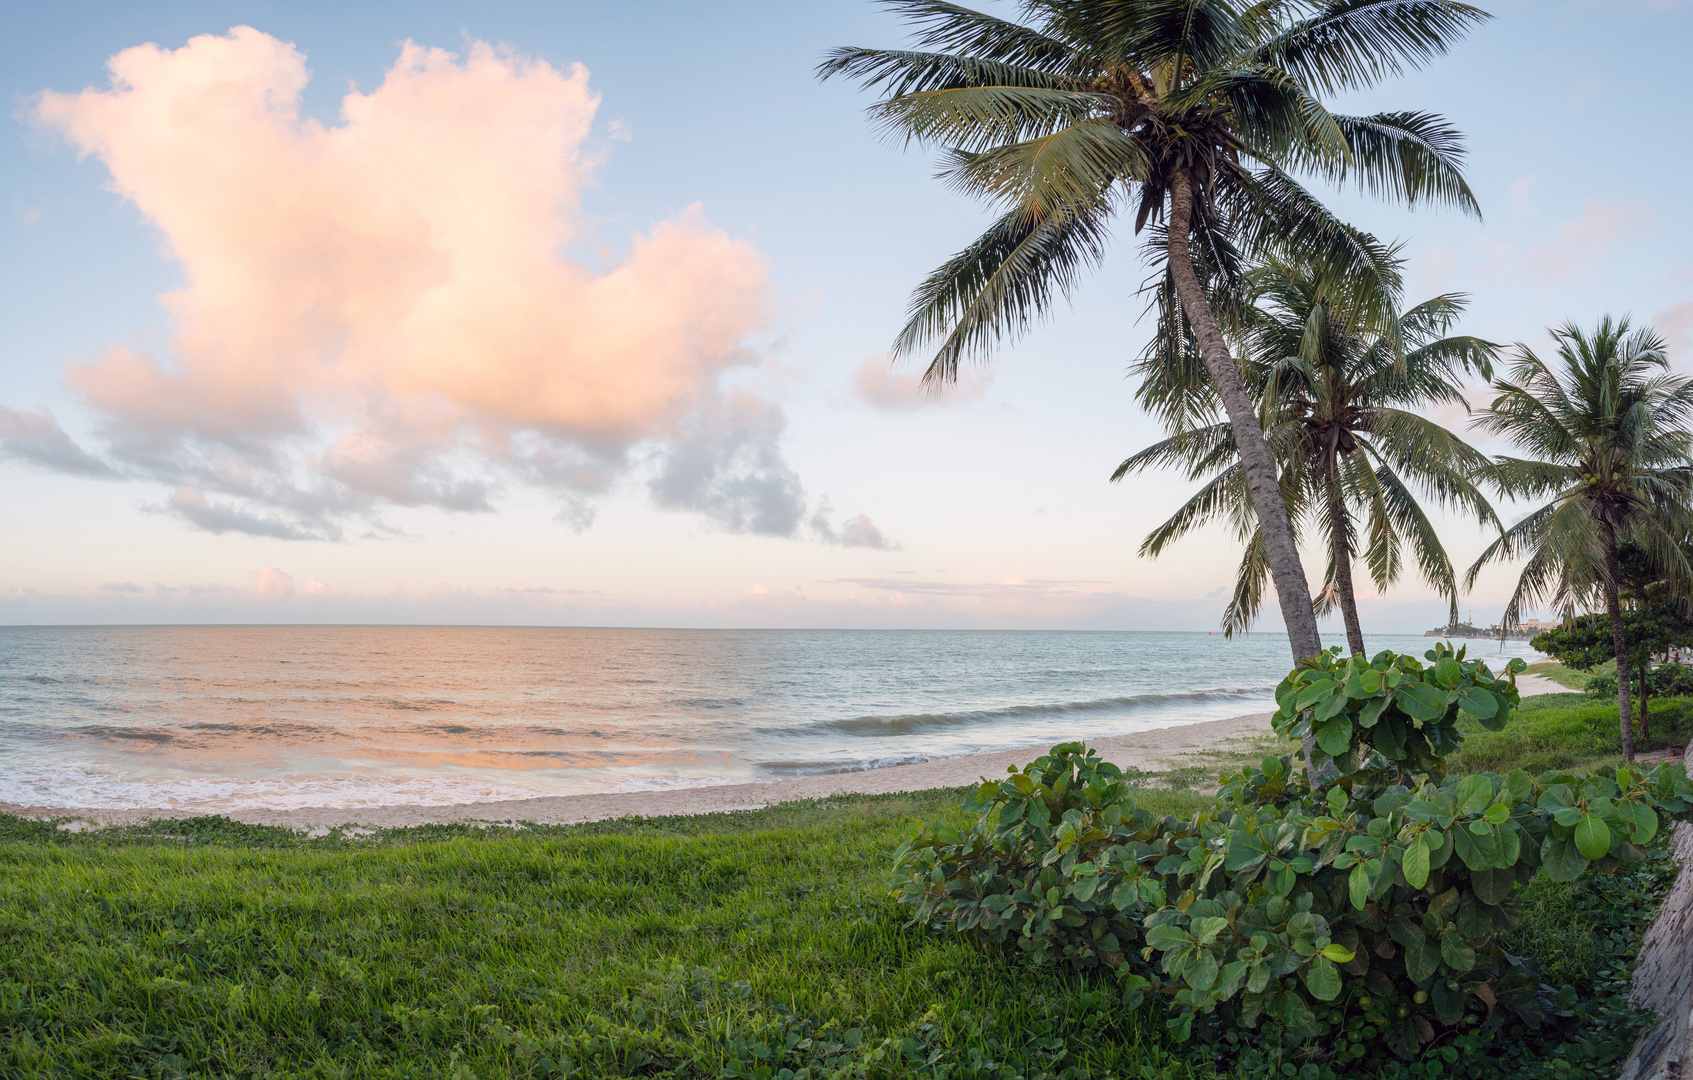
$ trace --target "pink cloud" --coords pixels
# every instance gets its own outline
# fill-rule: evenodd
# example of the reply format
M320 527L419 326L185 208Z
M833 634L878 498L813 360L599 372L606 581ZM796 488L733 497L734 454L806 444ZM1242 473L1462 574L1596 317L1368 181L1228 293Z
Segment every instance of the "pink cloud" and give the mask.
M922 386L922 370L894 370L887 355L873 355L865 358L853 372L851 383L858 396L869 405L889 411L912 411L926 407L961 404L979 400L985 393L992 380L992 373L980 368L961 369L957 382L933 392Z
M198 36L178 50L143 44L112 56L108 88L39 95L35 117L111 171L110 186L157 228L185 283L161 297L174 328L167 357L119 349L68 370L71 383L104 419L109 447L128 466L182 488L165 509L187 507L207 519L208 491L232 499L218 524L281 517L297 535L334 535L334 520L394 503L483 511L502 478L553 488L578 526L592 516L581 504L627 469L636 443L674 441L725 414L718 378L756 358L743 343L766 323L766 262L752 246L710 225L697 205L630 238L621 260L603 270L560 253L586 238L579 196L593 164L585 149L599 100L580 64L563 69L479 42L463 57L408 42L378 88L346 94L336 124L301 114L307 59L295 46L245 26L222 36ZM762 417L759 438L775 439L782 425ZM774 442L760 461L781 460Z
M1596 273L1617 242L1624 237L1643 231L1652 221L1652 213L1646 208L1634 202L1605 203L1591 201L1583 205L1578 219L1559 223L1554 240L1530 248L1524 257L1524 266L1534 276L1542 280L1556 280L1568 277L1585 277Z
M1671 304L1653 314L1651 325L1667 339L1672 361L1677 361L1684 371L1693 365L1693 358L1688 355L1693 349L1693 302L1684 301Z
M267 565L252 572L251 594L258 600L272 602L285 599L295 594L295 586L292 576L273 566Z

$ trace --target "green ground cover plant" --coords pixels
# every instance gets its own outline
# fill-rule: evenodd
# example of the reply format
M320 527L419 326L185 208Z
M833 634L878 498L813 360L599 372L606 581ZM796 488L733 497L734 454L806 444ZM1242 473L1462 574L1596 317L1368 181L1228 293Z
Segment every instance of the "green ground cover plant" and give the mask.
M1308 772L1276 756L1225 780L1217 804L1187 819L1136 807L1113 767L1078 744L1064 744L1002 782L984 782L976 794L982 817L970 830L939 823L916 838L895 867L917 921L1016 947L1035 962L1114 972L1130 1007L1149 996L1165 1002L1174 1037L1199 1043L1195 1056L1247 1076L1350 1077L1541 1075L1551 1055L1571 1068L1603 1067L1624 1049L1634 1018L1599 979L1552 988L1529 958L1508 952L1500 942L1522 924L1523 886L1540 880L1567 886L1592 873L1612 876L1626 895L1651 897L1663 852L1654 842L1668 821L1693 817L1693 788L1680 764L1608 772L1457 772L1447 767L1466 737L1459 720L1502 733L1519 698L1509 674L1498 678L1483 664L1436 645L1427 664L1388 652L1371 659L1325 654L1296 668L1278 691L1277 732L1288 738L1313 737L1317 750ZM1591 1023L1583 1044L1565 1037L1578 1012Z
M1210 1074L1175 1057L1159 1018L1121 1009L1115 987L1078 975L1031 971L961 938L937 938L910 927L889 894L885 867L922 818L968 822L954 791L882 797L842 797L758 812L518 830L433 827L318 839L211 818L73 835L50 824L0 816L0 1077L527 1077L635 1075L705 1077L1203 1077ZM1170 814L1192 814L1202 799L1147 790L1141 800Z

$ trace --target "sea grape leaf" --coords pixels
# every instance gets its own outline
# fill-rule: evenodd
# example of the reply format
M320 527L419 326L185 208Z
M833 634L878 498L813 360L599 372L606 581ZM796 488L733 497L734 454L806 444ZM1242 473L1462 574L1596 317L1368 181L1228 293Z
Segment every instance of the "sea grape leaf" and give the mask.
M1305 985L1315 999L1322 1001L1331 1001L1338 997L1342 987L1342 980L1333 962L1325 955L1319 955L1312 962L1305 974Z
M1432 674L1435 681L1440 685L1449 689L1455 686L1462 673L1461 667L1452 656L1442 656L1435 664Z
M1433 942L1423 938L1413 943L1407 943L1405 959L1407 976L1420 985L1432 977L1438 969L1441 958L1440 948Z
M1343 816L1348 802L1346 792L1338 786L1330 788L1325 798L1331 817L1339 818Z
M1478 720L1486 720L1492 718L1499 710L1499 702L1496 696L1490 692L1475 687L1465 687L1458 690L1458 700L1463 709Z
M1631 843L1644 844L1651 840L1659 828L1658 815L1652 808L1638 802L1624 802L1619 806L1628 822Z
M1456 1024L1463 1016L1465 994L1450 980L1442 979L1436 981L1431 989L1431 998L1437 1017L1446 1025Z
M1419 889L1425 887L1430 871L1430 855L1428 846L1423 836L1419 834L1406 849L1401 864L1407 882L1413 887Z
M1541 851L1543 872L1552 880L1562 882L1574 881L1588 868L1589 860L1577 849L1571 837L1558 838L1549 835L1543 842Z
M1195 955L1184 974L1184 980L1196 990L1205 991L1209 990L1215 985L1219 972L1219 965L1216 956L1208 949L1197 949Z
M1570 806L1574 800L1574 793L1568 785L1561 783L1551 783L1546 786L1538 800L1537 807L1542 810L1552 812Z
M1382 716L1381 720L1375 727L1372 741L1376 750L1391 760L1403 760L1407 753L1405 744L1406 728L1404 720L1399 716L1390 713Z
M1440 718L1444 712L1444 696L1435 688L1424 683L1411 681L1402 683L1395 688L1394 701L1403 712L1410 716L1423 721L1432 721Z
M1192 937L1179 927L1169 923L1164 923L1150 928L1146 934L1146 941L1149 946L1160 951L1168 951L1183 946L1192 944Z
M1493 925L1493 905L1478 899L1479 892L1475 895L1466 895L1460 905L1454 923L1465 936L1472 939L1480 939L1486 937Z
M1378 697L1370 700L1363 706L1358 715L1358 724L1366 729L1374 727L1391 701L1389 697Z
M1366 907L1371 882L1370 877L1365 868L1365 863L1361 861L1353 867L1349 879L1349 889L1351 902L1356 909L1362 910Z
M1334 680L1325 677L1314 680L1305 687L1297 696L1295 700L1295 710L1301 710L1306 709L1333 691L1336 685Z
M1345 709L1350 699L1342 692L1334 692L1326 700L1317 705L1313 711L1313 720L1317 722L1328 720Z
M1299 1031L1311 1023L1313 1019L1312 1013L1299 994L1292 992L1281 994L1280 1013L1283 1024L1291 1031Z
M1608 826L1597 814L1587 813L1576 827L1574 835L1575 844L1581 855L1591 860L1597 860L1609 853L1611 845L1611 835Z
M1533 779L1524 769L1513 770L1504 777L1499 798L1508 806L1516 806L1528 800L1533 790Z
M1342 715L1317 725L1314 732L1318 745L1326 752L1332 755L1342 754L1350 747L1352 728L1350 720Z
M1458 803L1457 813L1462 816L1466 816L1483 812L1492 798L1493 794L1491 780L1486 776L1479 774L1472 774L1463 778L1459 783L1456 790L1456 796Z
M1475 950L1465 939L1456 926L1448 926L1440 937L1440 955L1447 965L1456 971L1465 972L1474 968L1476 961Z

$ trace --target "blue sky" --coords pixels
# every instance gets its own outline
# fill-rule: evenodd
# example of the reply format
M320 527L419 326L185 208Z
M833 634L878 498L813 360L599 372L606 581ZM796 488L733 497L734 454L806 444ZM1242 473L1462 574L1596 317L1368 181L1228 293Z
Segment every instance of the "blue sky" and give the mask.
M66 374L124 349L176 363L179 330L159 296L185 287L179 237L112 185L109 157L42 118L39 94L108 87L107 59L147 42L168 50L245 25L297 48L310 71L300 108L329 128L340 124L343 95L379 88L407 40L467 57L477 41L566 72L579 63L598 102L580 151L585 181L565 255L594 275L610 272L660 223L691 219L762 260L762 306L710 394L759 403L760 454L775 455L787 517L756 527L688 488L677 438L631 438L597 487L563 490L449 454L440 460L477 478L476 498L372 502L315 526L260 506L220 519L208 509L236 505L208 490L196 504L161 470L124 467L110 480L70 476L15 457L0 464L9 513L0 522L0 621L442 621L715 626L994 626L1204 630L1215 626L1238 553L1231 537L1208 534L1155 562L1135 557L1140 538L1181 502L1187 485L1174 476L1108 484L1115 463L1159 434L1137 408L1124 371L1146 337L1136 290L1144 274L1126 223L1108 264L1045 326L1003 349L950 398L930 404L879 374L912 285L983 226L985 213L935 183L929 158L879 141L861 114L869 99L847 83L815 81L814 63L833 44L900 44L899 22L871 4L567 4L555 3L13 5L0 14L9 120L0 145L1 407L50 411L75 444L101 453L112 417ZM1685 187L1690 129L1678 75L1693 34L1693 4L1561 2L1490 4L1496 17L1442 62L1338 107L1427 109L1446 114L1465 134L1485 221L1384 206L1338 191L1331 202L1361 227L1408 241L1410 297L1457 289L1472 294L1470 333L1543 346L1547 324L1630 312L1670 335L1679 363L1693 340L1693 259ZM1442 621L1445 605L1414 581L1362 602L1366 630L1417 631ZM1467 606L1479 622L1497 616L1511 579L1503 569L1484 576ZM1455 560L1467 563L1486 541L1474 525L1450 520L1443 531Z

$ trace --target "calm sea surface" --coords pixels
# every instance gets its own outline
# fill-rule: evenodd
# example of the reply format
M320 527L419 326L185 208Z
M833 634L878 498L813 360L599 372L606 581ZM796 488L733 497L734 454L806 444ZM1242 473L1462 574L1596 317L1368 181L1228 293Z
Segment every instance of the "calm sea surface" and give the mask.
M735 631L426 627L0 627L0 802L62 807L186 807L215 812L238 808L443 803L763 780L863 769L1232 716L1273 707L1272 689L1290 665L1284 636L1254 635L1232 641L1202 633L937 631ZM1371 637L1370 647L1422 653L1431 643L1418 636ZM1475 642L1471 651L1493 658L1499 646Z

